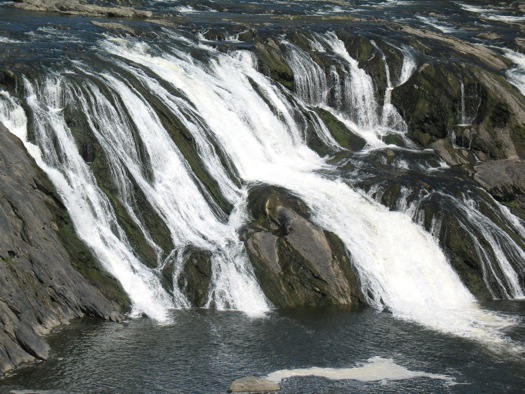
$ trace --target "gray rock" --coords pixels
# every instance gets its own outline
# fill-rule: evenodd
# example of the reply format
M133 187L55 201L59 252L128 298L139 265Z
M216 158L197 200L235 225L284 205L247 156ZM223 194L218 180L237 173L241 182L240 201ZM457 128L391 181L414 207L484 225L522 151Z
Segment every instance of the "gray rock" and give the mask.
M32 11L36 11L55 12L73 15L77 15L97 17L136 18L150 18L154 15L151 11L137 10L132 8L119 6L115 7L107 7L89 4L78 0L22 0L22 2L13 4L17 8Z
M132 35L136 34L135 30L121 23L106 23L95 21L91 21L92 24L96 26L104 29L113 30L119 30L124 31Z
M88 259L89 251L76 246L80 244L68 222L68 215L48 180L25 150L21 142L0 124L0 229L0 325L0 374L20 364L38 359L44 360L48 357L49 347L42 337L53 328L74 318L90 315L115 320L121 320L121 306L106 297L97 287L104 288L109 283L102 279L104 275L97 269L91 277L87 273L93 273L94 267L83 266L79 255L84 254L84 262L94 261ZM62 244L67 237L72 238L70 253ZM84 270L87 276L81 275L77 269Z
M232 383L228 391L230 393L241 393L260 394L278 392L280 388L279 384L259 377L245 377L236 380Z
M359 305L363 299L354 273L343 243L335 235L320 228L309 221L307 207L298 199L288 194L284 190L272 187L259 187L252 190L249 200L249 208L255 220L243 232L243 237L261 287L272 303L279 307L329 305Z
M474 178L478 182L488 191L500 200L509 201L514 199L517 194L525 195L525 161L519 160L495 160L481 163L475 167L476 174Z

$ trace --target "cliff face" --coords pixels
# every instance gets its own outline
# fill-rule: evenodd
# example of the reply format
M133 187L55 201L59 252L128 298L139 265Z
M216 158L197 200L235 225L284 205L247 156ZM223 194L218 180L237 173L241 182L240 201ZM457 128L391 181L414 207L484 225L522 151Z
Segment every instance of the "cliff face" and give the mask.
M44 360L48 357L49 347L42 336L58 325L67 323L71 319L87 315L117 321L122 319L120 304L125 304L125 298L114 281L98 270L97 266L88 250L76 239L67 213L56 195L50 182L28 154L19 140L0 124L0 328L0 372L5 372L22 363L39 359Z

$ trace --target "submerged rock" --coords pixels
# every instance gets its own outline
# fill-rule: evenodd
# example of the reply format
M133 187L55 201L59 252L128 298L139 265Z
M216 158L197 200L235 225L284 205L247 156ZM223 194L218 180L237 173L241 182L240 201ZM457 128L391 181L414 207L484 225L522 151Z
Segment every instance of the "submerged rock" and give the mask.
M262 289L273 304L279 307L329 305L358 305L363 302L358 283L343 243L336 235L320 228L309 221L308 209L304 203L284 190L278 188L261 186L252 190L249 199L249 209L255 220L244 231L243 237Z
M235 380L232 384L227 392L231 393L260 394L276 392L280 391L280 387L277 383L258 377L246 377Z

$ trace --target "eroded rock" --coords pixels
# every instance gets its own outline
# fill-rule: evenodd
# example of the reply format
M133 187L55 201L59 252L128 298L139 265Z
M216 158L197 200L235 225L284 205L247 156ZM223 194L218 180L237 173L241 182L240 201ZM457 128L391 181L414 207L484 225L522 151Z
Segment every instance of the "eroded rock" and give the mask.
M91 254L76 237L68 215L49 181L28 155L20 141L0 124L0 218L0 306L0 373L5 372L22 363L48 359L49 347L42 336L53 328L74 318L90 315L117 321L122 319L122 307L119 303L126 303L127 299L117 282L101 271ZM69 245L67 251L63 244Z
M85 2L77 0L23 0L19 3L15 3L14 6L21 9L33 11L55 12L72 15L78 15L94 17L136 18L150 18L154 15L151 11L139 10L133 8L120 6L110 7L87 4Z
M320 228L309 221L308 209L302 201L288 194L285 190L272 187L258 187L251 191L249 199L249 209L255 219L244 231L243 236L259 282L266 295L275 306L284 307L307 305L360 305L363 299L343 243L337 236Z

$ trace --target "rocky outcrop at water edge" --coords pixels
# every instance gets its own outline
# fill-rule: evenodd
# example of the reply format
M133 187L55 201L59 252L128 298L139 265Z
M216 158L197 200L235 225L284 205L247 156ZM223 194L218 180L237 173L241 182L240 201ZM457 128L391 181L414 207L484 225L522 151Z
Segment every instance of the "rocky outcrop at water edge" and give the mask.
M0 328L0 373L5 373L21 363L47 359L50 349L44 338L52 329L73 319L84 316L94 316L115 321L122 320L123 305L130 304L116 281L103 272L89 251L76 236L69 216L50 182L26 151L21 142L0 124L0 226Z

